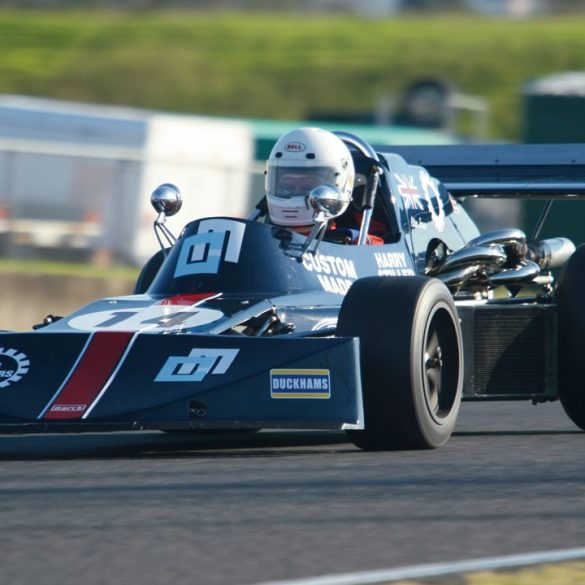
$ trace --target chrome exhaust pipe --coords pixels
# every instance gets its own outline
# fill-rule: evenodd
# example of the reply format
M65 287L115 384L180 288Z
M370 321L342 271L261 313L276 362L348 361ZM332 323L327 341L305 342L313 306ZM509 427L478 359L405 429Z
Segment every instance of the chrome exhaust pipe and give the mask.
M565 264L576 249L572 241L566 238L559 237L549 239L532 241L528 245L528 252L527 257L534 262L543 270L548 270L553 268L557 268Z
M482 246L478 245L473 247L465 247L458 250L447 256L438 268L438 274L449 272L455 269L471 265L480 264L486 268L492 270L501 267L507 260L507 255L504 249L500 246Z
M488 283L493 286L505 286L517 284L525 284L533 280L540 275L540 268L536 263L529 260L527 260L513 268L502 270L499 272L489 275L488 279Z
M448 272L437 274L436 277L445 283L448 287L454 287L459 288L462 286L479 272L482 267L480 264L475 264L452 270Z
M471 240L465 247L492 245L499 245L504 248L508 256L509 261L520 258L524 258L527 253L526 235L522 230L514 228L506 228L485 233Z

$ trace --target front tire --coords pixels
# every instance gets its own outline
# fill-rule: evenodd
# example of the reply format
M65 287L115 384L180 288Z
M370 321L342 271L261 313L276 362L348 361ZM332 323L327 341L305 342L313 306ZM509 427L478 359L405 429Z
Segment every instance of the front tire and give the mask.
M559 394L562 405L569 418L580 428L585 430L585 383L583 375L583 365L585 358L585 245L580 245L570 258L560 279L556 292L556 299L558 307L558 349L559 371Z
M357 280L347 293L340 311L337 330L337 335L359 337L363 392L365 429L347 433L357 447L374 450L435 448L443 445L453 433L461 400L463 373L462 338L457 312L451 295L446 286L438 280L422 277L372 277Z
M135 286L133 294L142 294L146 292L154 280L166 257L167 250L159 250L144 264L138 277Z

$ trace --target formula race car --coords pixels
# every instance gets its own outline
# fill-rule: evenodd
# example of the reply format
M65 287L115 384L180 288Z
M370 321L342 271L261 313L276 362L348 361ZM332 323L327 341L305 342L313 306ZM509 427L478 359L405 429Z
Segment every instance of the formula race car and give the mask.
M453 432L461 400L522 399L536 403L560 399L570 419L585 430L585 384L580 374L585 355L585 247L577 248L566 238L538 239L550 203L561 197L585 196L585 146L447 146L374 149L358 137L340 131L338 135L351 150L358 179L350 201L334 188L322 184L310 193L316 223L308 237L267 222L265 201L260 201L248 219L221 217L198 219L187 224L176 241L164 221L181 207L179 191L170 184L161 185L150 198L158 214L154 228L162 248L143 267L133 295L99 300L63 318L49 317L31 331L0 333L0 432L56 432L148 429L197 431L208 429L344 429L356 446L367 449L427 448L443 445ZM481 233L457 199L471 196L545 198L543 213L530 239L517 228ZM374 224L383 243L369 246L367 235ZM359 234L354 246L344 234L352 228ZM554 280L550 271L562 268L562 276ZM327 229L334 217L338 229Z

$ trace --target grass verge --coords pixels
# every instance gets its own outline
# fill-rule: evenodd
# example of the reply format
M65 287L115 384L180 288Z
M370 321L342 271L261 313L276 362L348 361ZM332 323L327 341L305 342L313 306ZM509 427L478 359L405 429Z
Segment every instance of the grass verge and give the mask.
M520 135L521 88L527 80L562 70L585 70L585 19L581 17L538 19L520 22L467 16L407 17L375 20L346 15L341 16L183 11L5 11L0 11L0 93L19 93L211 115L301 119L313 110L368 112L382 94L397 95L411 82L422 77L444 77L465 92L488 98L492 108L492 136L514 139Z

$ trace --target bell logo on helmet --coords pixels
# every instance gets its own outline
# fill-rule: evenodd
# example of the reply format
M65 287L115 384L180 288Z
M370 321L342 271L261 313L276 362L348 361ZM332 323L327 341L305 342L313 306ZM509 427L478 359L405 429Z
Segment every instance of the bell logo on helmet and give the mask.
M284 149L288 152L301 152L305 150L306 150L306 146L302 143L298 142L293 142L286 144Z

